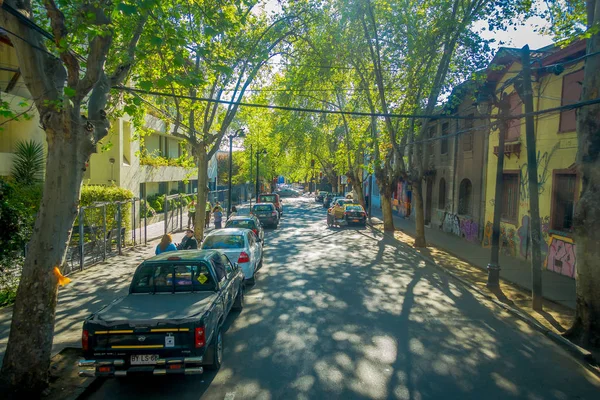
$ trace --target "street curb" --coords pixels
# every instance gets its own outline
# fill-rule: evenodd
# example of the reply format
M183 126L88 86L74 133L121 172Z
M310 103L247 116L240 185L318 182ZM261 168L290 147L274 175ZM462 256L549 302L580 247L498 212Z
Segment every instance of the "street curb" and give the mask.
M458 281L465 286L481 295L495 304L518 318L546 336L555 343L561 346L578 359L585 368L600 378L600 364L591 352L577 345L560 335L550 330L542 325L534 319L517 309L507 304L503 303L484 291L440 265L433 259L422 254L414 248L403 242L399 241L401 245L412 249L417 255L421 259L432 264L439 270ZM373 229L388 237L398 241L395 237L386 232L375 227L371 221L366 223Z

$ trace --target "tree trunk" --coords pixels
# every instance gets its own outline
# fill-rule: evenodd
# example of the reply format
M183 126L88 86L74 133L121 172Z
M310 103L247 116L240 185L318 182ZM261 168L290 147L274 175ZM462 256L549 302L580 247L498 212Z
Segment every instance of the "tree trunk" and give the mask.
M600 232L597 228L600 224L600 105L596 104L578 109L577 125L578 139L578 147L577 164L582 183L582 193L576 208L574 221L577 265L576 266L576 314L574 325L564 334L582 344L600 345L600 245ZM583 101L597 98L600 91L600 57L586 58L582 97ZM600 21L600 1L588 0L588 26L592 26ZM597 53L600 49L600 34L597 33L587 40L587 54Z
M413 191L413 208L415 211L415 215L416 235L415 240L414 247L421 248L427 247L425 236L424 221L424 209L422 191L422 181L421 180L412 183Z
M384 226L384 231L389 232L394 232L395 228L393 218L393 214L391 196L391 191L387 190L382 191L381 202Z
M28 253L24 264L13 311L9 340L2 367L2 378L9 387L8 392L2 393L8 397L28 395L37 398L48 384L48 372L53 340L58 288L57 278L53 272L54 267L59 267L63 264L67 247L70 240L73 224L78 213L78 207L84 168L90 152L89 147L84 151L86 135L77 127L81 124L79 120L72 122L70 132L58 132L47 129L48 154L43 194L39 212L36 219L33 236L35 240L30 241L28 245ZM54 123L60 128L69 124ZM59 119L59 114L54 114L53 118Z
M198 167L198 180L197 203L197 211L195 216L194 229L194 234L199 242L203 240L204 231L206 220L206 206L208 199L208 194L207 190L208 182L208 162L209 162L205 146L201 144L198 144L195 153Z

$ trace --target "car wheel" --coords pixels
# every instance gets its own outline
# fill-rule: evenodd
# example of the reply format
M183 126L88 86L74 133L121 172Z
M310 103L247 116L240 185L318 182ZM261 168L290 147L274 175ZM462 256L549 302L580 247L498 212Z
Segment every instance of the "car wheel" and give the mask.
M212 355L210 362L206 367L209 370L217 370L221 367L223 352L223 342L222 331L219 327L218 330L210 346L210 352Z
M244 304L244 287L242 284L232 307L233 310L238 311L242 311Z

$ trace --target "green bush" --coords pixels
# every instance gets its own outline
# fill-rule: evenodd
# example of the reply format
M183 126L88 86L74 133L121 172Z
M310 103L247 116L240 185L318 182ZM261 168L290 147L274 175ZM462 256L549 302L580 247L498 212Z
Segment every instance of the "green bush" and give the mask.
M107 229L117 228L117 206L115 202L131 200L135 197L132 192L126 189L114 186L84 185L81 192L80 206L84 207L88 206L92 206L96 203L113 203L106 206L106 219ZM103 227L103 213L101 207L91 207L84 210L85 226L92 226ZM121 210L122 226L129 230L131 229L131 202L122 203ZM74 231L72 240L78 240L78 232ZM74 225L79 225L78 218Z
M12 303L15 296L24 259L24 249L32 234L36 215L39 209L42 195L42 184L18 185L0 179L0 228L0 243L3 243L0 247L0 306Z
M140 204L140 218L144 218L145 216L149 218L155 216L156 212L154 208L147 202L141 199Z

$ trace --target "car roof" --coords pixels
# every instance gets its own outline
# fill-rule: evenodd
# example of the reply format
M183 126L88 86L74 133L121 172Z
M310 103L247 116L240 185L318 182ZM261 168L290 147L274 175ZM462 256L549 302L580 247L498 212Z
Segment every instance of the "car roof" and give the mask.
M216 250L180 250L174 251L165 252L150 258L143 262L158 262L167 260L173 257L178 257L182 260L207 261L216 253L219 254Z
M224 228L220 229L214 230L207 234L207 238L209 236L239 236L243 235L248 232L252 232L251 231L250 229L242 228Z
M258 202L260 203L255 203L253 206L253 207L261 205L267 205L275 207L274 206L272 203L268 202Z

